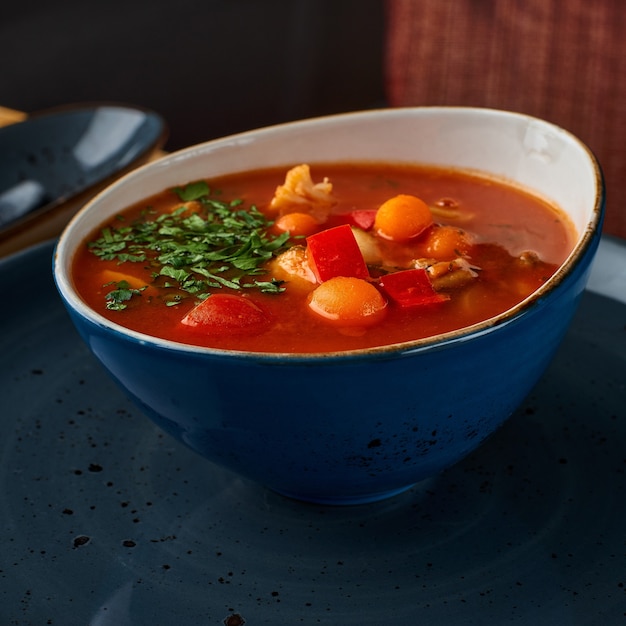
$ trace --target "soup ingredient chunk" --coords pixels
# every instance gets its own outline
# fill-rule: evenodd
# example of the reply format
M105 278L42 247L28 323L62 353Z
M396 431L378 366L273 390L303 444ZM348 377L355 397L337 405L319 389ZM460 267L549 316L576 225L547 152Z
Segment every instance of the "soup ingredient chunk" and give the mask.
M381 287L389 297L402 307L410 307L421 306L443 302L449 299L449 296L442 294L436 292L425 269L409 269L388 274L382 277L379 283Z
M102 285L115 284L125 282L130 288L134 289L141 290L147 287L146 283L140 279L128 273L125 273L109 269L104 269L101 274L101 279Z
M309 308L315 313L327 320L343 326L368 326L380 322L385 313L387 304L386 300L375 286L364 279L353 277L338 276L321 283L310 295L308 301Z
M374 225L377 209L357 209L348 213L347 217L350 223L354 226L365 231L370 230Z
M309 262L315 274L320 282L339 276L362 278L370 277L368 269L351 227L347 223L320 232L307 238L308 256Z
M286 283L284 286L285 289L301 288L308 291L311 285L317 284L317 279L307 260L307 255L306 248L299 246L294 246L279 255L271 261L268 267L270 273L274 279Z
M380 236L395 241L405 241L415 238L433 224L433 218L429 206L422 200L415 196L407 194L400 194L386 201L379 207L375 217L374 227Z
M456 289L466 285L478 278L480 268L471 264L469 261L463 258L457 258L450 261L442 261L432 263L426 260L423 267L427 272L433 286L436 291L451 289ZM420 263L420 260L415 263Z
M466 255L469 251L473 242L471 235L464 230L455 226L443 225L434 225L426 235L424 250L428 255L441 260L449 260Z
M302 237L308 236L316 232L319 228L319 222L310 213L296 212L287 213L278 218L275 223L275 228L280 232L287 232L292 237Z
M273 198L270 204L270 208L277 210L288 208L294 205L332 205L334 202L332 195L333 186L326 177L319 183L313 183L309 164L302 164L289 169L286 175L284 184L277 187Z
M219 334L224 335L246 333L259 333L269 326L270 320L261 308L248 298L231 294L213 294L198 304L182 319L181 324L207 334Z
M377 239L373 233L353 226L352 231L358 246L367 265L382 265L382 256L378 239Z
M131 298L138 295L151 296L158 295L158 290L141 279L130 274L117 271L110 269L106 269L101 272L100 282L103 288L109 288L105 297L106 301L106 306L108 310L120 311L126 309Z
M105 287L112 287L105 296L106 306L107 309L113 311L120 311L126 309L131 298L141 295L143 291L147 288L146 286L138 288L133 287L130 283L122 279L123 280L109 282L102 285Z

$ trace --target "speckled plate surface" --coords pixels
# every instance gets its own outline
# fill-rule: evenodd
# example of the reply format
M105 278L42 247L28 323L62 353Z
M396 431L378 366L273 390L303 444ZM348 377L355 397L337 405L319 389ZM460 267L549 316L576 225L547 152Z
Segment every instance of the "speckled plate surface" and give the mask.
M0 263L3 306L0 313L1 395L0 448L0 624L183 625L334 624L550 625L617 624L626 620L626 313L625 244L604 240L590 283L573 326L549 371L511 420L475 453L449 471L393 499L371 505L335 508L307 505L282 498L214 466L169 439L136 410L112 384L79 340L57 297L50 273L51 245L40 246Z

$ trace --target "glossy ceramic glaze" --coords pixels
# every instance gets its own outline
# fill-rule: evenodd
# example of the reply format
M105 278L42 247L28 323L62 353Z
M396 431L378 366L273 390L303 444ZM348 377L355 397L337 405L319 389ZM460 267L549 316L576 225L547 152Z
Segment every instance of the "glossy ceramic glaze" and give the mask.
M95 194L103 182L111 182L114 175L118 175L133 165L138 165L155 149L162 146L166 133L164 121L156 113L130 106L109 104L86 104L65 107L36 114L19 123L0 129L0 232L10 231L49 212L62 203L90 190Z
M131 173L96 197L70 224L59 241L54 264L56 284L73 321L90 349L132 398L163 429L210 460L293 498L325 503L359 503L388 497L458 462L498 428L522 401L547 367L568 326L586 282L600 235L604 194L599 166L585 146L565 131L544 122L516 114L479 109L451 108L417 108L365 112L329 117L264 129L192 147ZM341 354L317 355L263 355L201 349L149 338L106 321L85 306L74 291L69 271L74 250L88 233L120 209L169 186L231 172L267 166L346 160L382 160L429 163L474 169L513 180L557 202L569 214L581 236L564 266L539 292L508 313L466 330L408 344Z

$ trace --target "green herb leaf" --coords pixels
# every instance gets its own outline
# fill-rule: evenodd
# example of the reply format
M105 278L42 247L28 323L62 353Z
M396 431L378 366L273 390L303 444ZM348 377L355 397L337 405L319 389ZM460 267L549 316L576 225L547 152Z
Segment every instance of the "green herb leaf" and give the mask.
M172 190L179 196L182 201L186 202L196 200L209 195L210 191L209 187L206 181L198 181L187 184L185 187L177 187Z
M169 290L162 297L167 306L178 304L186 295L201 299L206 297L214 290L226 287L232 289L256 289L265 293L280 293L285 290L279 280L259 280L255 277L266 273L265 264L288 246L289 234L273 235L268 232L272 222L253 205L245 208L240 199L225 201L218 199L219 192L211 191L207 181L199 181L171 190L184 202L196 201L201 208L192 212L184 204L167 214L156 215L150 207L143 211L140 218L133 223L125 222L116 227L110 226L103 228L98 239L87 243L91 252L104 260L115 260L119 263L140 262L150 267L157 283ZM107 308L122 310L135 291L119 284L107 297Z
M254 281L254 286L264 293L270 293L275 294L284 292L285 288L283 287L284 281L274 280L270 281Z
M122 310L128 307L126 303L134 296L142 294L140 293L148 287L140 288L142 289L131 288L128 282L124 280L123 281L108 283L103 286L115 285L116 289L112 290L105 296L106 302L106 308L110 310Z

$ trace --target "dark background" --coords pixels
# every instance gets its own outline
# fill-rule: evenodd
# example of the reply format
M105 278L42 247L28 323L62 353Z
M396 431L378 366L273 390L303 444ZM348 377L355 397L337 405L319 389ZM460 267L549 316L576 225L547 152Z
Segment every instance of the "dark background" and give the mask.
M0 105L22 110L30 113L68 103L106 101L133 104L153 109L167 120L170 135L166 148L171 150L209 139L265 125L331 113L375 107L384 105L383 56L384 13L382 0L96 0L27 1L6 3L0 14Z

